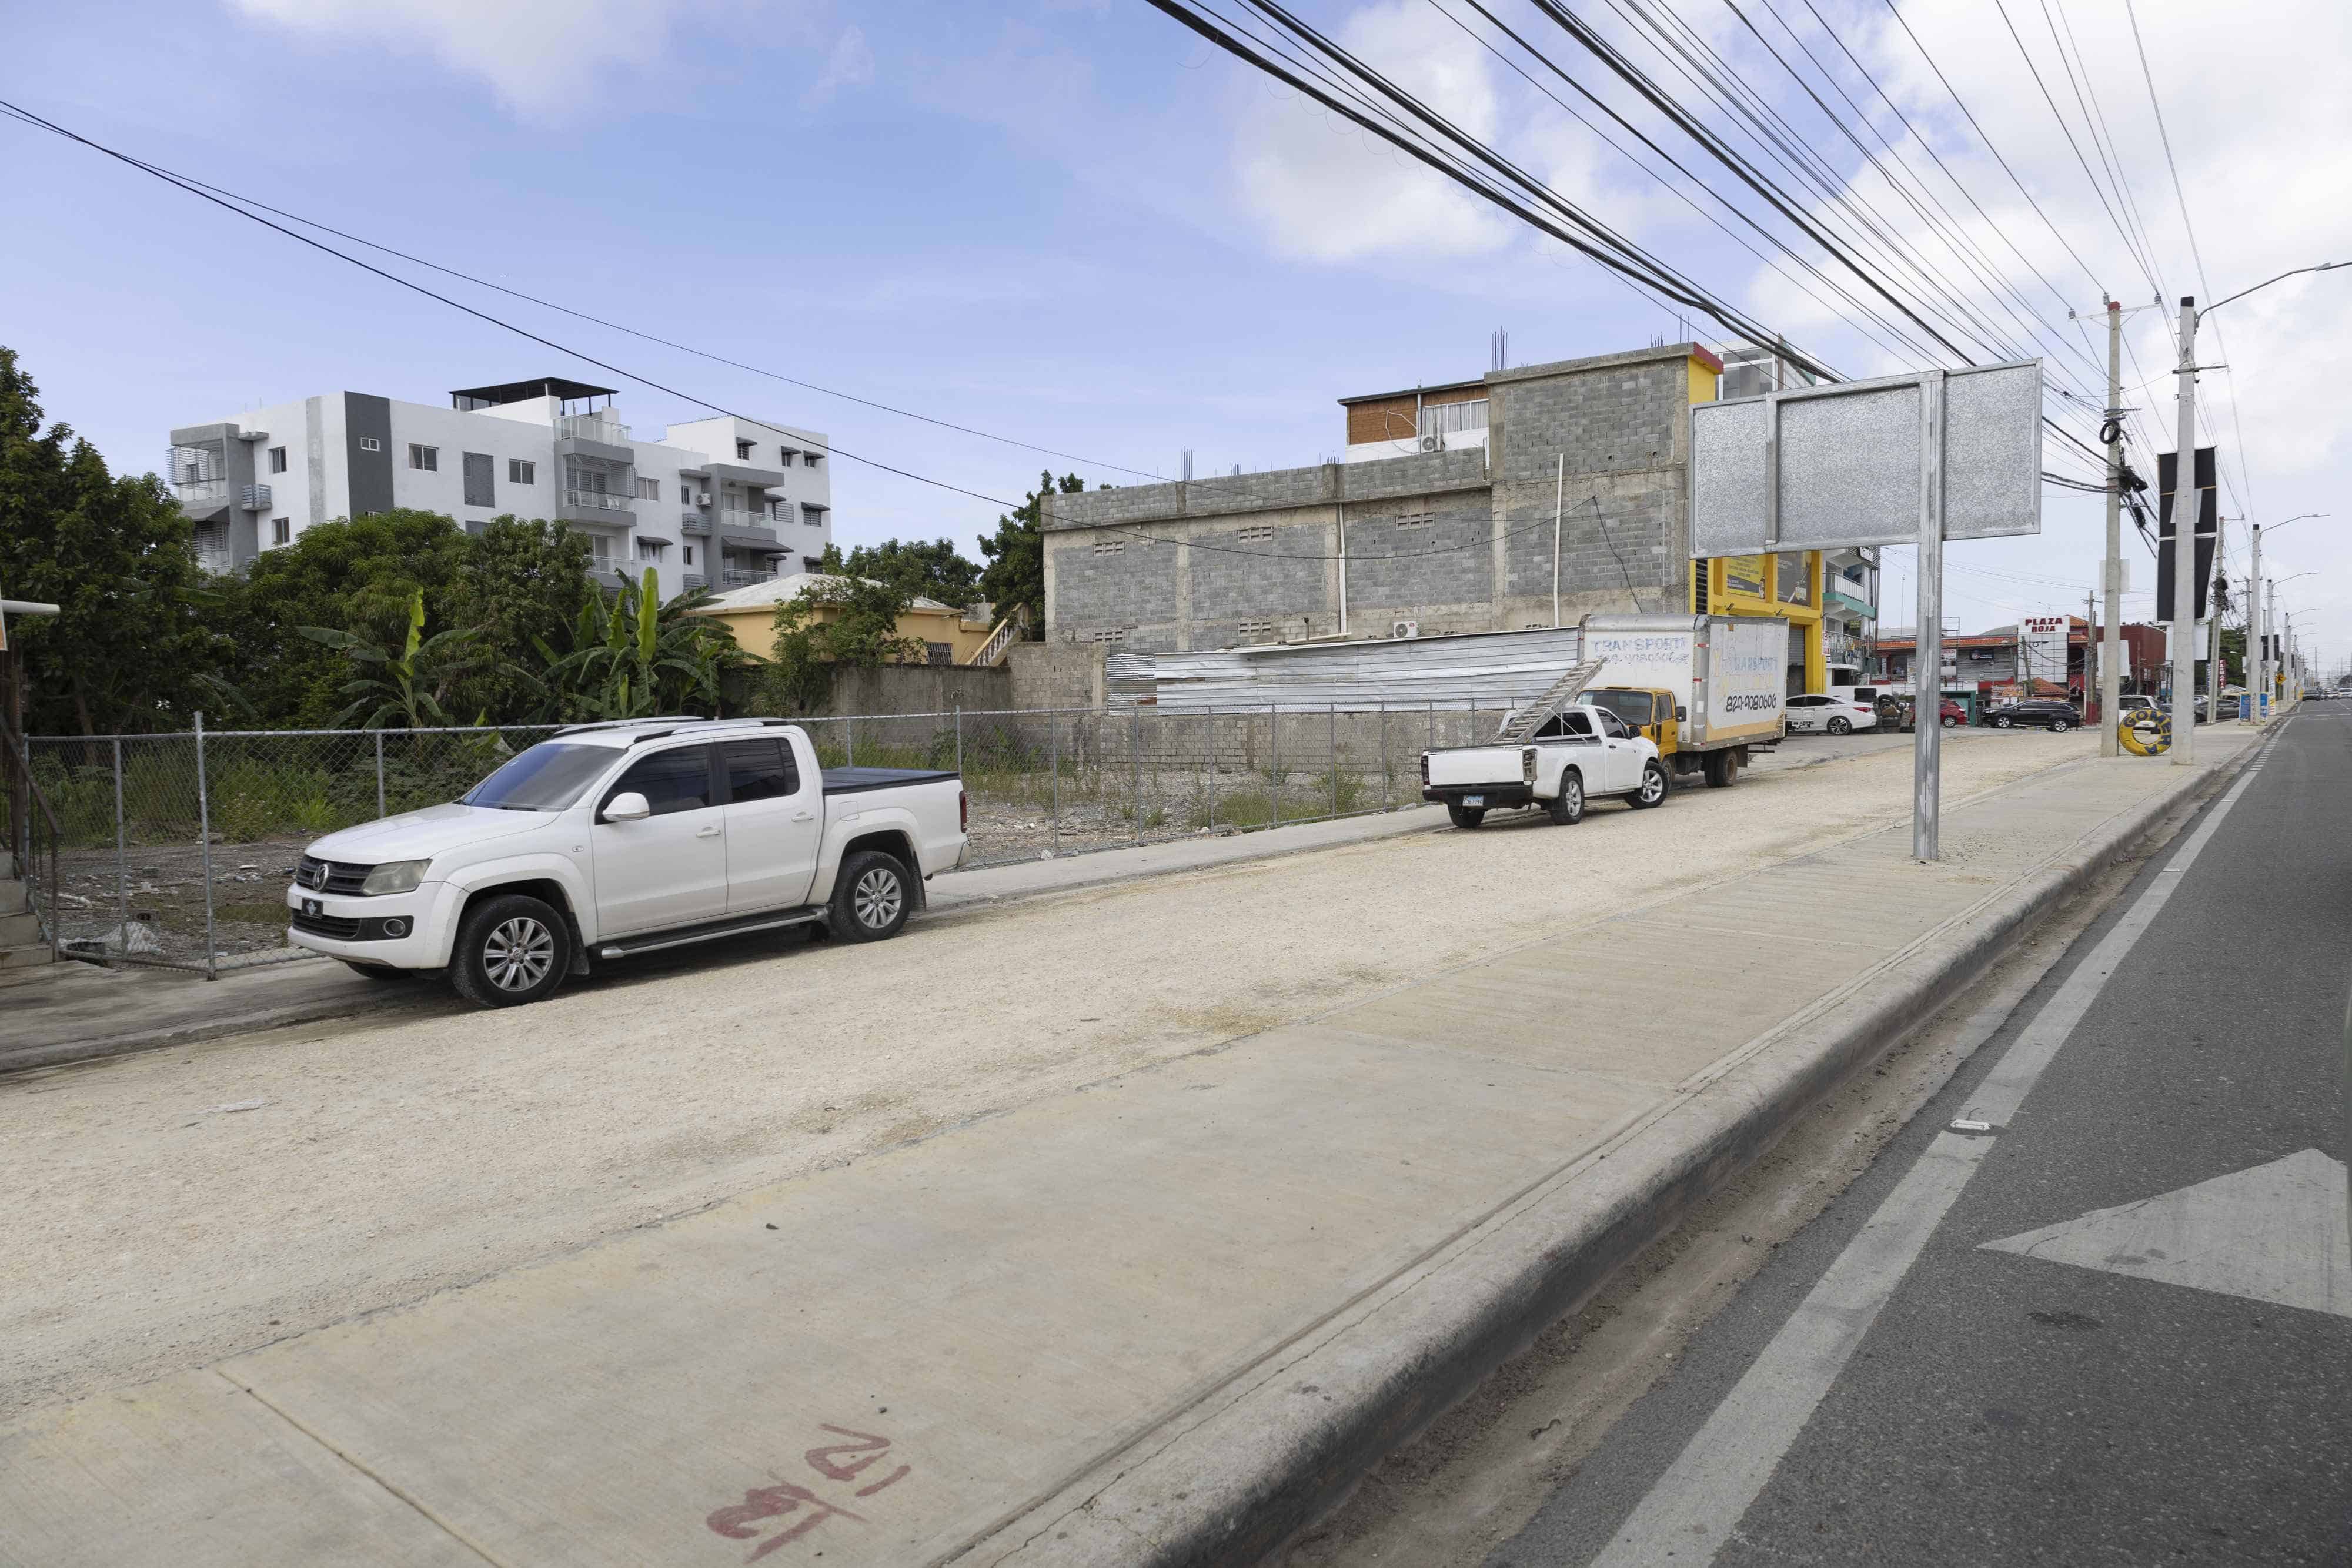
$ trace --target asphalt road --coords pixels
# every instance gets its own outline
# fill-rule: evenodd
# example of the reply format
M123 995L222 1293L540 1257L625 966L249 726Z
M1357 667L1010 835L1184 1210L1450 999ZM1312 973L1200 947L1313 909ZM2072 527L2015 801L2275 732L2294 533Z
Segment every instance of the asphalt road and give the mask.
M1863 1177L1779 1251L1516 1537L1491 1554L1490 1568L1635 1563L2352 1563L2352 1267L2346 1260L2342 1034L2352 918L2352 704L2296 716L2245 778L2153 861ZM1952 1131L1955 1119L1991 1121L1984 1133Z

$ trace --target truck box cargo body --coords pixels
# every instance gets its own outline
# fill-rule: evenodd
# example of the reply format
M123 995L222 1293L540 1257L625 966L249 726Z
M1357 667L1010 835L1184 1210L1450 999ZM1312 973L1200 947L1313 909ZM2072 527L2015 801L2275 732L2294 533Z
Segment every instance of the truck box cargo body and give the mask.
M1783 737L1788 640L1787 623L1778 620L1705 615L1593 616L1583 620L1583 656L1607 660L1597 688L1670 691L1680 712L1673 750L1704 752L1729 744L1775 743Z

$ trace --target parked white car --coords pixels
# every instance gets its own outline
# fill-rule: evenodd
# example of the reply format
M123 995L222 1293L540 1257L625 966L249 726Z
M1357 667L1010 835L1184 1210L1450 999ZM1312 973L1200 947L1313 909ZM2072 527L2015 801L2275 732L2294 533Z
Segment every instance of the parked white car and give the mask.
M955 772L866 768L822 769L805 731L779 720L707 721L687 718L576 727L519 753L458 800L332 833L309 846L287 894L292 943L337 957L362 974L386 979L443 969L462 997L491 1008L539 1000L600 961L742 933L822 922L840 939L869 942L896 935L923 899L923 883L964 857L969 804Z
M1786 727L1792 732L1822 732L1841 736L1858 730L1874 729L1879 723L1874 701L1857 700L1855 696L1829 694L1807 694L1786 698Z
M1589 799L1621 796L1636 809L1654 808L1667 800L1671 782L1657 747L1606 708L1579 704L1544 721L1526 740L1424 751L1421 757L1424 800L1444 803L1456 828L1476 829L1491 809L1540 807L1559 824L1580 821Z

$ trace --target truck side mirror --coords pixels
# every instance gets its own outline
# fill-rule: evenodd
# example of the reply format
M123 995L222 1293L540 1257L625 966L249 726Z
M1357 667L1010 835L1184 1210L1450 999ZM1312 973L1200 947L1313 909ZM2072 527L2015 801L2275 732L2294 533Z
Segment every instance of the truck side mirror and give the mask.
M1687 720L1687 709L1685 706L1677 704L1674 709L1675 718L1677 722L1684 722Z
M635 791L624 791L609 800L601 815L601 820L607 822L632 821L644 820L651 814L648 801L643 794Z

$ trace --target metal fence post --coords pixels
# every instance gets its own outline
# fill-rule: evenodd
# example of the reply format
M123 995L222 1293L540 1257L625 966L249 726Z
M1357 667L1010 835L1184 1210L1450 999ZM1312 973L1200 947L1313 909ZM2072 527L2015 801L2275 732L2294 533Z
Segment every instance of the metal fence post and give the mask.
M205 971L208 980L217 979L218 968L215 928L215 900L211 862L205 730L202 711L194 713L194 724L202 869L205 883Z
M1393 809L1393 779L1392 758L1386 746L1386 706L1383 698L1381 704L1379 714L1379 747L1382 763L1383 779L1383 810Z
M1213 704L1208 710L1208 782L1207 827L1212 832L1214 829L1217 791L1218 744L1215 710Z
M1278 827L1280 823L1280 794L1283 778L1279 740L1279 708L1270 705L1268 711L1271 734L1270 750L1272 780L1270 825Z
M386 804L383 731L379 728L374 734L374 764L377 800L379 820L387 814Z
M1434 704L1433 699L1428 706L1428 737L1427 748L1433 750L1437 749L1437 743Z
M1051 845L1054 852L1059 853L1059 789L1058 713L1048 716L1049 743L1049 764L1052 822Z
M1130 709L1131 772L1130 803L1135 841L1141 843L1143 817L1140 797L1139 726L1140 707L1139 703Z
M127 849L124 802L123 757L121 737L118 735L112 740L115 829L118 866L118 936L122 955L127 956L129 950L127 889Z
M1329 733L1328 754L1331 774L1331 814L1335 819L1339 815L1340 805L1339 768L1337 731L1336 703L1329 705Z
M955 740L955 768L960 777L964 770L962 717L960 696L954 713Z
M845 767L855 767L855 716L847 716L845 719Z

